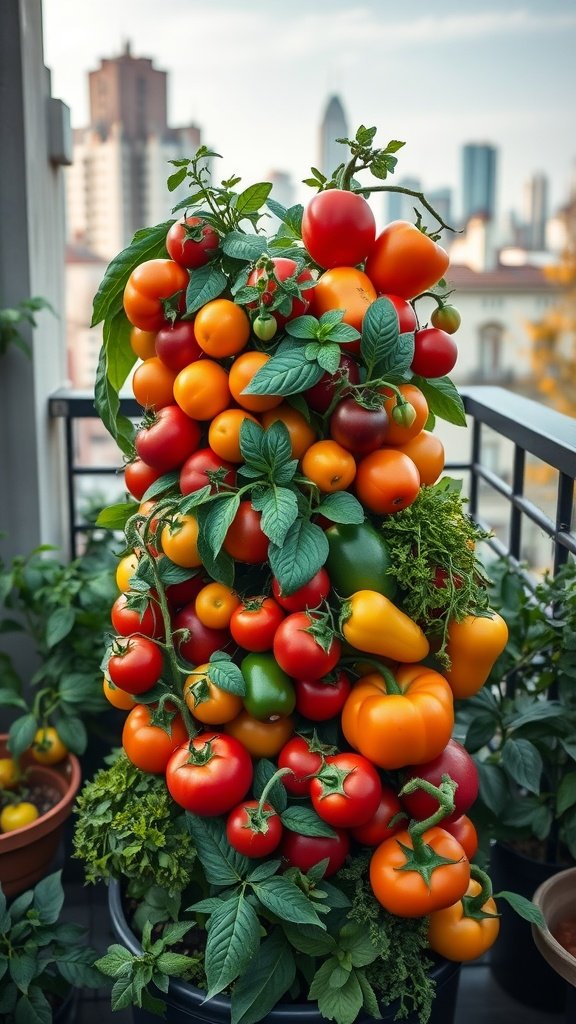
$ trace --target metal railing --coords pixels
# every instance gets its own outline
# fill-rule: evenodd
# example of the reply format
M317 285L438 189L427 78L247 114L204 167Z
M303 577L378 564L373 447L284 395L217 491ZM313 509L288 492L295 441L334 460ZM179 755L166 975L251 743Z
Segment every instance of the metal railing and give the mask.
M490 529L493 525L485 519L482 498L488 489L507 501L509 520L507 545L494 536L490 542L496 554L508 554L516 563L521 561L523 532L525 520L533 522L552 541L554 573L571 555L576 555L576 534L573 521L574 483L576 476L576 421L545 406L499 387L478 386L460 389L470 423L470 453L467 461L446 463L447 472L457 471L469 476L469 513L483 526ZM117 467L82 465L75 460L74 423L80 420L97 418L92 397L89 393L61 390L49 399L49 416L64 419L67 454L70 531L70 550L74 558L79 552L79 538L91 528L82 521L79 512L76 482L80 477L118 477L121 457ZM527 456L534 456L558 473L555 515L550 516L525 495ZM513 462L510 482L483 462L483 441L486 427L513 444ZM133 399L121 399L121 412L137 421L142 417L142 409Z

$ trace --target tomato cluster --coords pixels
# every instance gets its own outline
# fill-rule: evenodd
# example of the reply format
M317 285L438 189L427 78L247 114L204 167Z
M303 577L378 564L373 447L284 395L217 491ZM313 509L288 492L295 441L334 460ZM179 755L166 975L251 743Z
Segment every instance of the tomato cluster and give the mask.
M146 411L125 474L126 491L135 499L129 546L118 567L119 597L110 613L115 635L109 653L103 690L113 704L128 711L123 731L125 753L142 771L163 774L171 797L190 814L225 817L229 845L248 857L280 856L284 868L307 870L325 860L325 875L335 874L355 847L373 849L370 878L375 896L390 912L408 917L427 915L458 904L467 891L477 840L468 814L479 784L473 760L453 738L454 695L449 678L427 664L430 640L401 607L378 523L414 503L422 487L434 485L444 469L444 449L433 431L425 384L449 373L456 362L457 311L439 301L439 313L429 327L419 325L413 300L443 279L449 259L436 240L406 222L393 222L378 234L369 204L356 192L329 188L312 199L302 216L302 260L270 254L247 267L245 291L229 289L188 312L188 287L222 247L222 236L198 216L173 224L166 239L167 258L148 260L131 272L123 294L137 364L132 380L134 396ZM272 392L253 385L283 342L304 323L347 326L335 360L332 353L308 387ZM285 502L293 521L312 531L325 555L296 586L286 585L279 543L270 534L271 497ZM377 302L393 318L395 343L414 354L399 382L384 380L360 340L364 319ZM278 469L266 440L253 461L246 454L247 423L260 436L286 440L290 453ZM255 787L255 766L266 761L275 785ZM236 497L230 516L221 514L224 503L209 503L223 494ZM233 582L221 573L220 550L237 571ZM348 496L347 513L337 512L336 495Z

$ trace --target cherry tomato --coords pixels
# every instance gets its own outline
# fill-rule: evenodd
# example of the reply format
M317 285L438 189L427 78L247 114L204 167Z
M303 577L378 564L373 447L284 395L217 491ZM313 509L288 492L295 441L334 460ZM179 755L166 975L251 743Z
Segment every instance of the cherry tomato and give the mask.
M464 904L461 899L451 905L432 913L429 920L428 939L431 949L447 959L459 962L468 962L482 956L496 941L500 928L500 921L495 900L490 896L482 905L482 911L486 916L479 919L466 916ZM471 879L465 895L469 897L478 896L481 892L481 886L475 879Z
M272 649L275 632L284 618L284 612L274 599L259 596L245 599L232 613L230 621L230 631L233 638L240 647L252 652L262 652Z
M343 321L361 332L363 319L368 307L377 297L377 292L371 281L364 272L354 267L344 266L337 266L322 273L315 286L314 293L314 313L319 317L330 310L344 310ZM359 351L359 342L348 343L350 352Z
M253 269L247 280L247 286L255 286L262 277L268 278L262 297L263 305L270 305L278 286L274 278L281 282L289 279L297 284L313 280L310 269L306 268L298 272L298 266L294 260L284 257L273 257L270 261L273 266L273 270L269 276L264 268ZM301 297L293 297L289 313L284 313L277 309L272 310L270 314L279 326L283 326L288 321L303 315L308 310L310 289L302 290ZM255 308L256 304L251 303L248 308Z
M246 419L257 423L258 421L253 415L244 409L236 408L231 408L223 411L213 418L209 426L208 437L209 446L217 456L225 460L236 464L244 461L240 446L240 430Z
M41 764L50 765L61 762L68 755L68 748L61 739L55 727L47 726L36 731L31 749L34 760Z
M315 620L314 613L296 612L287 616L279 626L275 634L273 647L274 657L284 672L295 679L318 679L328 674L336 667L341 653L341 643L335 635L319 642L309 629L314 626Z
M265 802L259 812L259 801L251 800L240 804L229 813L226 824L226 835L229 843L236 851L245 856L253 858L266 857L276 849L282 839L283 829L280 817L271 804Z
M456 307L450 304L445 304L436 307L432 313L430 318L432 326L444 331L449 334L455 333L461 325L461 317L460 313Z
M442 278L448 267L449 259L446 251L430 237L408 222L399 220L391 223L378 235L366 262L366 273L380 294L393 294L405 299L411 299L430 288Z
M163 301L180 293L185 297L185 290L189 282L189 276L186 270L173 261L166 259L152 259L139 264L131 274L124 289L123 300L124 309L129 322L144 331L157 331L165 325L166 320Z
M450 739L442 752L434 759L426 763L407 768L402 774L404 783L415 777L423 778L437 787L440 783L445 773L457 783L454 799L454 812L443 821L454 821L467 812L478 796L479 784L478 771L474 760L464 747L454 739ZM402 795L401 800L411 817L423 821L438 810L438 801L420 789L412 793Z
M189 364L201 358L203 354L196 340L193 323L189 321L178 321L159 330L156 336L155 347L156 354L162 362L176 374Z
M346 489L353 481L356 474L356 463L351 453L335 441L326 439L314 443L306 452L302 460L302 471L307 478L317 485L320 491L327 493Z
M145 360L155 356L156 352L155 347L156 331L144 331L136 327L132 327L130 334L130 345L133 351L140 359Z
M289 716L280 717L273 721L263 721L253 717L245 709L233 720L224 725L225 732L239 740L252 756L256 758L274 758L278 753L293 733L294 727L293 719Z
M375 847L405 827L405 818L400 817L395 825L391 824L392 820L402 812L403 808L397 794L388 786L382 786L382 794L374 815L363 824L352 829L352 837L362 844L368 846Z
M201 218L190 216L173 224L167 232L166 241L166 249L172 260L184 267L190 269L198 268L207 264L219 247L219 237L212 227L204 222Z
M279 581L273 576L272 581L272 592L275 599L285 611L294 612L317 608L327 597L330 591L330 580L325 569L321 568L307 583L289 595L283 595Z
M399 329L400 333L413 333L417 327L417 318L413 308L409 302L397 295L389 294L379 295L379 298L386 298L395 308L397 313Z
M291 738L282 748L278 756L278 767L291 769L291 774L282 775L281 782L291 795L300 797L309 795L311 782L313 778L322 766L323 759L322 752L313 748L319 745L300 735Z
M194 331L197 343L205 354L215 359L220 359L235 355L245 347L250 336L251 330L250 320L243 308L229 299L223 298L218 298L210 301L200 308L194 322Z
M382 790L379 774L373 764L361 754L346 752L327 756L319 773L312 779L310 787L310 796L313 807L321 818L333 827L350 828L364 824L374 816L380 802Z
M383 404L376 408L367 408L358 403L354 398L348 397L338 402L331 415L329 426L330 435L339 445L355 455L362 456L370 453L383 445L385 441L388 424L388 416Z
M434 853L450 862L441 864L432 871L428 879L414 869L406 869L407 851L413 848L412 838L408 830L400 831L380 844L373 854L370 865L370 883L376 898L388 912L401 917L422 917L432 912L449 906L459 900L466 892L470 878L470 865L461 846L450 834L440 827L435 826L424 831L422 840Z
M140 458L136 457L131 462L126 465L124 472L124 478L127 491L137 500L141 501L148 488L162 475L162 471L153 468L149 466Z
M366 456L358 463L355 485L358 498L371 512L378 514L393 514L410 505L418 496L420 485L420 478L417 468L410 458L397 450L391 448L377 450Z
M200 439L200 429L197 423L187 415L176 405L168 405L157 412L150 423L145 422L136 434L135 445L138 456L148 465L162 473L166 473L180 466L192 452L197 449Z
M430 486L434 484L440 476L444 468L445 462L445 452L443 444L437 436L426 430L422 431L404 445L398 446L397 450L408 456L414 463L419 472L421 484Z
M207 725L221 725L234 719L241 712L243 705L241 697L216 686L210 677L209 670L209 663L197 666L193 673L187 676L183 688L184 698L189 709L197 720Z
M383 394L387 395L384 407L388 417L388 421L385 438L383 445L401 446L405 444L419 433L425 427L429 414L429 408L425 397L421 390L412 384L402 384L397 388L403 399L412 406L416 414L411 423L407 424L399 423L395 418L395 410L398 404L398 397L395 393L391 394L389 389L383 388Z
M240 606L240 600L230 587L217 582L213 582L206 585L198 594L195 601L195 611L202 624L208 627L218 629L226 629L229 625L234 610Z
M199 529L198 520L191 514L180 514L164 526L161 533L161 543L163 552L170 561L184 568L198 568L202 563L198 550L197 544Z
M121 689L132 694L144 693L153 687L158 681L162 673L163 665L163 659L161 650L153 640L144 636L132 636L130 637L116 637L113 642L112 654L109 659L107 669L108 674L113 683Z
M136 698L131 694L129 694L115 686L108 678L104 677L103 682L103 693L105 697L112 706L120 710L131 710L136 705Z
M366 200L358 194L350 191L338 189L331 189L318 193L305 207L302 222L302 238L305 246L314 261L321 267L326 269L341 266L354 267L365 260L375 242L376 228L374 215Z
M252 321L252 329L255 336L260 340L265 342L272 340L276 334L278 329L278 324L275 318L270 314L260 314Z
M317 438L317 433L302 413L285 402L271 410L263 412L260 417L262 425L266 430L275 422L280 421L285 425L290 436L293 457L300 460L306 451L314 442Z
M345 703L351 688L350 678L342 671L338 671L334 679L330 676L324 679L308 680L295 680L296 704L296 710L303 716L312 721L323 721L333 718L340 713Z
M193 665L203 664L210 661L211 656L215 651L224 650L230 642L230 632L226 629L215 629L204 625L200 620L195 610L195 604L191 603L181 608L173 617L173 632L179 634L175 639L180 655Z
M240 502L238 510L229 528L223 545L228 554L237 561L248 564L257 564L265 561L267 557L269 540L263 532L260 525L261 519L261 514L253 509L250 500L245 500Z
M242 800L252 783L253 771L251 757L245 747L232 736L214 732L204 732L183 743L172 754L166 768L166 784L172 798L187 811L204 816L215 816L226 813Z
M111 610L111 621L116 633L123 636L129 636L133 634L145 635L151 638L160 638L163 634L163 625L161 613L158 604L148 601L143 609L139 610L128 606L128 596L122 592L115 601Z
M415 335L415 346L414 355L411 365L413 372L421 376L434 379L449 374L457 362L458 350L453 338L446 332L433 327L417 331Z
M163 774L173 751L187 739L188 734L182 718L177 714L171 717L166 730L152 721L153 711L148 705L137 704L128 714L125 720L122 733L122 744L127 756L132 763L143 771L155 774Z
M181 467L179 477L179 486L182 494L187 495L205 486L210 485L213 494L221 485L235 486L236 480L236 473L233 465L215 454L210 448L201 448L191 454Z
M442 827L452 835L460 844L469 860L471 861L477 853L479 842L478 834L475 825L467 815L463 814L458 818L454 820L449 820L443 819L442 823Z
M228 382L228 373L220 364L211 359L203 358L186 366L178 373L173 386L174 398L178 406L193 420L208 421L230 405L231 398Z
M137 367L132 377L132 388L135 399L145 410L157 410L174 404L173 388L176 372L167 367L158 357L155 356L146 360Z
M116 569L115 577L117 586L120 591L125 592L130 589L130 583L131 579L138 569L139 560L137 554L134 552L121 558Z
M229 385L232 396L237 403L243 408L253 412L263 412L273 409L281 404L283 400L281 396L243 394L256 374L268 361L270 356L262 352L254 351L242 352L234 361L229 371ZM272 319L273 324L277 323Z
M39 812L36 806L28 801L20 801L19 803L6 805L2 810L0 814L0 832L5 833L24 828L29 825L39 817Z
M337 829L335 838L305 836L285 829L284 834L280 847L280 854L283 862L287 868L294 867L305 873L322 861L328 860L324 878L329 877L337 872L344 864L350 848L350 841L348 833L342 829Z

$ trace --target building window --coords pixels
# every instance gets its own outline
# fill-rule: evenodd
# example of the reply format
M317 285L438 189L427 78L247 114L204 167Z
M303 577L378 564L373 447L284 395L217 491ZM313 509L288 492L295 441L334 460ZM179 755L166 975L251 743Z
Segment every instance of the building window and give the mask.
M478 346L478 371L481 379L497 379L502 376L502 359L504 326L497 322L484 323L479 329Z

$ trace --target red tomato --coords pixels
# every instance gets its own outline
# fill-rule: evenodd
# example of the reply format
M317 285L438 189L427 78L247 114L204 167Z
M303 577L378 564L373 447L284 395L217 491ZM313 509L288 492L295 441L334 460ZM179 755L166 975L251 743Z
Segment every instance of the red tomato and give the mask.
M198 345L195 337L193 323L189 321L178 321L172 325L169 325L159 330L156 336L155 347L156 354L167 367L178 372L189 364L201 358L204 354Z
M326 373L321 377L317 384L305 392L305 397L310 408L319 413L326 413L334 397L334 389L344 376L352 384L359 384L360 376L358 363L348 354L342 353L337 373L333 375Z
M183 267L190 268L197 268L206 264L215 253L219 245L219 237L212 227L204 222L200 218L192 216L173 224L167 232L166 241L166 248L171 259Z
M318 679L328 674L335 668L341 653L341 643L337 637L333 636L325 651L323 647L309 630L315 621L314 615L303 612L296 612L287 616L279 626L274 637L273 651L276 661L287 674L295 679Z
M181 608L185 605L190 603L194 604L196 596L205 585L206 581L199 575L195 574L179 583L173 584L166 588L166 595L169 606L172 610Z
M252 652L262 652L272 649L275 632L284 618L284 613L279 605L271 598L257 597L247 598L242 603L232 614L229 627L233 638L240 647Z
M380 802L382 790L379 774L373 764L360 754L346 752L328 756L320 771L311 782L310 789L311 802L318 815L331 826L342 828L351 828L364 824L374 816Z
M143 611L139 611L133 608L127 607L128 597L125 593L121 593L114 602L111 611L111 621L116 633L126 637L132 634L140 634L152 638L160 638L164 633L162 617L159 606L156 602L148 601Z
M235 850L245 856L255 858L266 857L274 851L281 841L283 830L281 819L273 807L268 803L264 803L261 812L256 814L260 803L256 800L252 800L240 804L229 813L226 824L226 833L228 841Z
M325 569L321 568L305 585L289 595L283 595L278 580L273 576L272 583L272 591L275 599L286 611L293 612L316 608L328 595L330 591L330 580Z
M150 486L162 475L162 471L153 468L145 463L142 459L138 457L126 465L124 472L125 485L127 490L136 500L140 501Z
M449 374L457 362L458 350L455 342L451 335L439 329L432 327L417 331L415 335L415 348L411 368L415 374L428 378L436 378Z
M198 446L201 434L198 424L184 413L178 405L169 405L159 410L154 416L149 426L145 423L137 432L135 442L137 454L148 465L162 473L166 473L180 466Z
M413 298L434 285L442 278L450 263L447 253L430 237L407 221L393 221L377 237L366 263L365 271L379 294L392 294L407 300Z
M321 267L325 269L341 266L355 266L365 260L375 242L376 228L374 215L366 200L357 193L338 189L331 189L319 193L310 201L304 211L302 222L302 238L305 246L314 261Z
M354 455L367 455L383 445L386 437L388 425L388 416L383 404L376 408L366 408L358 403L354 398L344 397L336 406L331 416L329 426L330 436L339 444Z
M449 820L443 819L440 826L450 833L461 845L468 859L471 861L477 852L479 843L478 835L474 824L470 818L466 815L462 815L455 820Z
M202 448L192 453L182 466L180 470L179 486L182 494L187 495L209 484L213 493L216 489L216 482L234 487L236 480L236 473L233 465L215 454L210 448Z
M166 784L172 798L187 811L204 816L214 816L226 813L243 799L251 785L253 776L252 760L246 748L234 737L223 733L205 732L198 735L176 748L166 767Z
M347 831L340 829L335 830L337 834L334 838L304 836L286 829L280 847L280 854L283 862L287 868L294 867L305 873L322 861L329 860L324 877L329 877L335 873L343 866L350 847L350 841Z
M278 768L290 768L292 774L285 775L280 779L287 791L294 796L309 796L312 779L322 766L322 755L320 751L311 749L314 744L303 736L294 736L283 746L278 756Z
M230 634L228 629L216 629L203 625L195 611L195 603L190 603L181 608L173 617L173 632L184 631L180 636L175 638L180 655L193 665L203 664L209 662L211 656L215 651L225 649L230 642Z
M332 718L339 714L345 703L351 688L350 680L344 671L339 671L334 678L330 676L325 679L307 680L295 680L296 710L303 716L312 721L324 721Z
M253 509L250 500L240 501L240 506L228 531L223 545L225 550L237 561L248 564L257 564L267 560L269 541L260 526L261 514Z
M446 821L454 821L464 814L472 805L478 796L479 784L478 771L474 760L464 747L454 739L450 739L443 751L431 761L417 766L407 768L403 773L403 784L415 777L423 778L438 787L445 773L458 784L454 799L455 803L454 812L440 823L443 828ZM401 799L404 806L412 818L424 820L438 810L438 802L422 790L418 790L414 793L402 795Z
M123 299L124 310L130 323L144 331L157 331L165 325L166 321L163 301L181 293L185 303L185 290L189 282L189 276L185 269L173 261L166 259L152 259L142 263L131 273L124 290Z
M377 808L373 816L365 823L352 829L352 837L363 845L375 847L401 829L405 827L405 818L399 818L396 825L389 824L395 816L401 813L403 809L399 799L394 790L387 786L382 786L382 794Z
M125 720L122 733L122 745L130 761L143 771L158 774L164 772L173 751L187 740L188 734L182 718L177 714L172 717L166 730L159 725L152 724L152 711L148 705L136 705L128 714Z
M413 308L409 302L397 295L389 294L379 295L379 298L384 298L393 304L397 312L399 328L400 333L411 333L415 331L417 327L417 318Z
M298 273L298 266L293 259L282 257L274 257L271 261L274 265L273 275L281 282L292 279L298 284L312 280L312 275L308 267ZM287 322L306 313L309 306L309 296L312 289L304 289L301 298L293 298L289 314L283 314L277 309L271 311L271 315L280 327ZM278 286L274 280L270 279L267 283L262 299L264 305L269 305L273 298ZM264 269L258 268L251 272L247 281L247 286L254 286L266 273ZM257 303L249 303L249 308L255 308Z
M151 689L159 679L162 673L163 665L163 658L161 650L153 640L144 636L116 637L113 642L113 652L108 663L107 672L114 685L128 693L135 694L143 693Z

